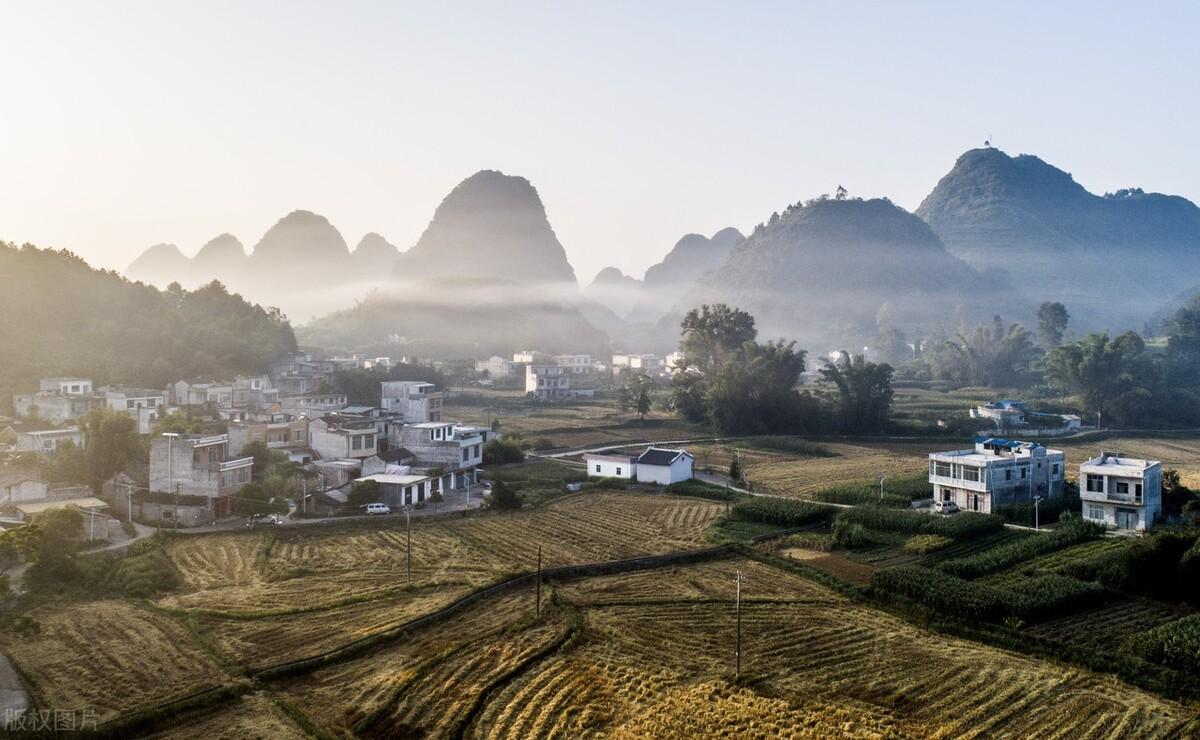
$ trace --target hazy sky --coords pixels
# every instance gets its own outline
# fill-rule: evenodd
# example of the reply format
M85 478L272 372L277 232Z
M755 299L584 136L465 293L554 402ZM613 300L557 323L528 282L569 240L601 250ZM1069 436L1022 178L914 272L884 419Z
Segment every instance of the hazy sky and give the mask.
M582 282L610 263L639 276L685 232L710 233L729 224L746 230L788 204L845 185L853 195L885 195L912 210L961 152L989 137L1008 153L1037 153L1097 193L1131 185L1200 199L1200 150L1197 145L1200 3L879 3L454 2L374 3L128 2L54 3L0 3L0 239L70 248L97 265L122 269L150 243L174 242L188 255L217 233L231 231L250 248L278 218L300 207L328 216L353 247L366 231L377 231L405 250L415 242L441 198L461 179L486 167L531 179Z

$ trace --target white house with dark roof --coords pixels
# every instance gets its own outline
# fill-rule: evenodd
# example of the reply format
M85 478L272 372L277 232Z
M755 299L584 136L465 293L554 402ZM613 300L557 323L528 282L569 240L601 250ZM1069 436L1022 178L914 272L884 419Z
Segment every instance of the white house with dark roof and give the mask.
M583 455L589 477L611 477L629 479L636 477L639 482L667 485L691 479L693 475L694 457L685 450L661 448L651 446L637 456L590 453Z

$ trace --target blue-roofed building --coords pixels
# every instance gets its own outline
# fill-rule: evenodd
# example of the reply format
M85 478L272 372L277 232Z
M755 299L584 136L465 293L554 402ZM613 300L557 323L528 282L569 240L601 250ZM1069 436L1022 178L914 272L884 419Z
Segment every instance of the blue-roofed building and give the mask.
M973 448L929 454L929 480L933 487L935 500L955 502L962 510L990 513L1003 506L1032 501L1035 497L1052 498L1063 495L1065 476L1064 455L1062 451L1049 449L1038 443L995 437L978 437Z

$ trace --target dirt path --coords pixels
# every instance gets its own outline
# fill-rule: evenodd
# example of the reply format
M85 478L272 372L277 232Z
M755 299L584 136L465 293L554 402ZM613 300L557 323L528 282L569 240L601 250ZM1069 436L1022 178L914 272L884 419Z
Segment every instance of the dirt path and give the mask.
M29 695L17 673L6 656L0 654L0 727L7 727L8 720L14 718L29 709Z

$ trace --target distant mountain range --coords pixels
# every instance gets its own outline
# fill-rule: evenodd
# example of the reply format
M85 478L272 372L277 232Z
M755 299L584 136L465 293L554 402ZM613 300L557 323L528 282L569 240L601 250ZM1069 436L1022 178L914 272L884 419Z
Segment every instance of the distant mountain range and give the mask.
M1169 298L1200 283L1200 209L1186 199L1131 189L1101 196L1089 193L1066 173L1030 155L1012 157L992 147L965 152L913 215L885 200L819 199L795 205L761 223L748 238L730 226L710 236L686 234L641 279L607 267L582 291L534 186L526 179L487 169L466 178L448 194L413 247L403 252L377 233L366 234L352 252L337 229L319 214L297 210L282 219L247 253L236 238L226 233L205 244L191 260L172 244L153 245L128 268L127 275L163 286L175 280L189 287L215 279L304 321L349 305L375 289L374 308L396 309L399 334L408 334L402 300L378 300L416 287L437 286L447 302L460 300L465 290L487 290L489 304L531 308L543 319L553 306L607 333L619 347L644 344L656 325L663 344L674 341L679 313L698 302L726 301L755 312L764 330L811 342L851 343L872 338L881 322L907 329L956 329L960 320L997 313L1029 322L1037 302L1061 299L1072 313L1074 329L1138 327Z
M1200 208L1183 197L1144 192L1136 187L1097 197L1075 182L1071 175L1030 154L1012 157L993 147L966 151L915 211L928 223L950 252L980 270L1007 274L1030 303L1058 299L1087 327L1135 326L1166 298L1195 284L1200 276Z

